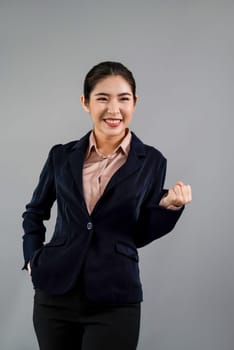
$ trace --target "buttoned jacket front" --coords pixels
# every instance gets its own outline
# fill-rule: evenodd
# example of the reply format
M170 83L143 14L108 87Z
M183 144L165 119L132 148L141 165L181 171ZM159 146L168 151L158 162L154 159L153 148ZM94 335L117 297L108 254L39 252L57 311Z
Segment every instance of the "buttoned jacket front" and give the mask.
M25 267L30 260L32 275L33 286L53 294L64 294L71 290L79 278L87 301L95 303L122 304L142 302L142 289L139 271L139 260L137 248L142 247L171 231L174 227L183 210L172 211L162 208L158 204L164 192L163 188L166 171L166 160L160 152L152 147L144 144L132 133L131 147L126 163L113 175L91 214L87 210L83 194L82 175L82 169L89 142L89 133L78 141L73 141L64 145L56 145L51 149L30 202L26 206L26 210L23 214L23 227L25 232L23 240ZM57 205L57 216L55 228L50 241L44 244L46 229L42 221L50 219L51 207L56 199Z

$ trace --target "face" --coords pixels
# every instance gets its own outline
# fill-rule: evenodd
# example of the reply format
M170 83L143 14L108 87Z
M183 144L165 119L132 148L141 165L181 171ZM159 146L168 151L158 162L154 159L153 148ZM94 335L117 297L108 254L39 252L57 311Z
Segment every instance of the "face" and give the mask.
M86 111L89 112L93 122L95 136L100 139L111 137L117 139L124 137L126 128L128 127L132 119L135 107L135 103L131 89L131 87L127 81L121 76L108 76L98 82L90 94L90 98L88 103L85 103L84 96L81 96L81 102Z

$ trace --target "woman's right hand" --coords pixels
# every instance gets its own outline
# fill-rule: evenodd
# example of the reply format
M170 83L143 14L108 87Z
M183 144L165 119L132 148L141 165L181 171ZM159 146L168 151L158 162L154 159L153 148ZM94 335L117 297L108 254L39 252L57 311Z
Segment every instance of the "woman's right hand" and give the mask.
M29 275L31 275L31 271L30 262L27 264L27 268Z

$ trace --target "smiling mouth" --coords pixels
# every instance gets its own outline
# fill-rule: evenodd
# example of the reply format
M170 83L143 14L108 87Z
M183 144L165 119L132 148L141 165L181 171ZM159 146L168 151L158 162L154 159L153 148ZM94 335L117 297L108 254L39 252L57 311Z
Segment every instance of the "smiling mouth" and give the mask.
M104 119L104 121L107 125L111 127L115 127L119 126L122 121L122 119L118 119L106 118L108 119Z

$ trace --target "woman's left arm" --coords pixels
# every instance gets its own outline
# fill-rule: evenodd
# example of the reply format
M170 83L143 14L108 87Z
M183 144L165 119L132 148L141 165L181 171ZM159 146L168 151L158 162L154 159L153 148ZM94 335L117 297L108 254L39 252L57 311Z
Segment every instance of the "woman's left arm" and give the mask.
M162 157L157 173L152 184L151 189L142 205L136 228L135 243L138 248L142 247L163 236L173 230L184 209L185 205L191 201L192 195L191 186L185 185L182 181L177 182L175 186L168 190L163 189L166 173L166 159Z

